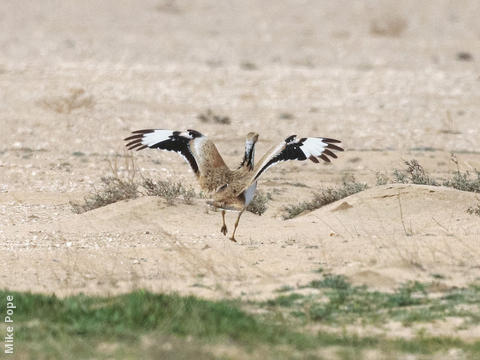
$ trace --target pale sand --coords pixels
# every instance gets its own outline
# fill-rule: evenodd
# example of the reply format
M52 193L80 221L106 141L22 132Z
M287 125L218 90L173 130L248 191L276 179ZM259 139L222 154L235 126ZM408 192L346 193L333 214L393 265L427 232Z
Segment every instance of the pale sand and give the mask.
M456 152L461 170L480 169L480 82L478 1L461 1L458 6L446 1L387 3L375 7L359 1L289 2L197 2L133 2L30 2L3 1L6 11L0 24L0 122L0 287L64 295L78 293L117 294L141 287L155 292L174 291L211 298L230 297L264 299L275 295L275 288L305 284L320 275L313 270L346 275L353 283L389 290L409 280L433 281L433 274L443 275L438 287L464 286L480 278L480 219L465 212L478 201L479 195L438 187L391 185L375 187L375 174L403 167L402 160L417 158L434 177L443 178L456 169L449 152ZM108 160L123 149L122 139L132 130L149 127L179 129L193 128L211 136L232 168L241 160L244 134L253 130L261 133L256 157L289 135L326 136L341 139L346 150L332 165L293 162L272 168L260 179L259 188L274 195L264 216L246 213L241 220L236 245L220 234L221 215L208 210L201 199L190 205L168 206L162 199L147 197L113 204L77 216L67 202L80 199L109 172ZM323 186L339 185L344 174L353 174L358 181L367 182L373 188L289 221L281 220L282 206L310 199ZM196 185L188 165L178 155L145 150L135 154L139 174ZM196 116L209 108L232 119L230 126L202 122ZM457 61L457 52L470 52L474 61ZM234 215L228 215L229 232L233 230ZM378 35L386 25L391 33ZM281 113L290 113L294 118L281 118Z

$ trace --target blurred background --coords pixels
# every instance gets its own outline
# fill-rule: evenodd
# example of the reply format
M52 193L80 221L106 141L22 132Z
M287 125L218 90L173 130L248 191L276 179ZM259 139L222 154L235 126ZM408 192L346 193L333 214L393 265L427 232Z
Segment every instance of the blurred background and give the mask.
M13 143L30 143L35 148L65 149L74 145L90 151L103 152L103 142L118 143L120 134L138 127L196 127L212 136L235 138L255 129L261 133L261 140L276 141L292 133L303 132L307 135L331 136L343 139L349 149L379 149L402 150L428 148L450 151L473 151L479 146L478 122L480 98L479 60L480 56L480 4L476 1L195 1L169 0L137 1L16 1L3 0L0 9L0 81L2 85L0 116L3 128L0 148L11 147ZM198 120L198 115L210 110L230 118L230 127Z

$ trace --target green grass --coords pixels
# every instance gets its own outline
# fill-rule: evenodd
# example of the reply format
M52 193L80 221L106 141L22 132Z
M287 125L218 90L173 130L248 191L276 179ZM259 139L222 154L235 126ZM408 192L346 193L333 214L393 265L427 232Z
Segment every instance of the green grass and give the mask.
M379 324L391 321L398 321L407 326L414 323L429 322L442 319L449 316L462 317L469 323L480 323L480 285L475 285L465 288L453 289L443 294L439 297L429 297L429 285L416 282L409 282L398 288L393 292L372 291L363 286L354 286L347 282L343 276L326 274L322 279L311 281L309 284L299 287L303 289L308 288L320 290L317 294L303 295L293 292L289 294L284 294L263 304L264 306L277 307L277 311L290 312L296 317L301 317L310 321L342 326L357 322L365 324Z
M480 322L478 311L480 300L480 286L452 290L438 298L429 298L427 285L415 282L406 284L390 294L351 285L342 276L327 275L301 288L309 288L318 293L307 295L291 292L265 302L242 302L238 300L209 301L195 297L172 294L153 294L143 290L112 297L71 296L61 299L54 296L0 290L0 298L5 299L7 295L13 295L16 308L14 316L15 336L15 351L20 357L35 359L74 359L81 358L104 359L110 358L129 359L141 358L146 359L211 359L219 357L214 350L227 347L234 350L227 358L289 359L318 358L318 351L328 348L347 354L354 353L359 360L363 351L373 349L385 355L408 353L433 354L453 348L460 349L473 359L480 356L480 342L468 343L454 337L432 337L422 333L411 339L362 336L344 331L346 325L357 323L381 324L389 320L397 320L407 324L430 321L448 316L462 316L472 323ZM311 330L314 323L332 326L338 331Z

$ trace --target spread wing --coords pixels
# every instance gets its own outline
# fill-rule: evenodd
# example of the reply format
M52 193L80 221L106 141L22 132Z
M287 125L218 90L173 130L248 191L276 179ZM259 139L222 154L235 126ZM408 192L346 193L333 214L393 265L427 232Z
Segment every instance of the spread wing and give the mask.
M126 145L129 150L136 149L137 151L147 148L157 149L169 151L173 151L181 155L189 164L199 180L201 187L205 190L212 191L225 183L229 170L213 142L199 132L191 129L182 132L169 130L157 129L148 129L133 131L133 135L123 139L128 142Z
M173 151L181 155L189 164L196 175L198 175L199 171L198 164L190 148L190 143L195 139L203 136L202 134L194 130L188 130L184 132L159 129L146 129L131 132L133 135L124 139L126 141L130 141L125 145L129 150L136 149L137 151L147 148L157 149L169 151Z
M259 176L272 166L277 164L282 161L295 160L303 161L309 159L315 163L319 163L318 157L326 162L331 162L330 158L337 158L337 155L332 151L343 151L343 148L334 144L340 143L341 141L329 138L315 137L317 138L303 138L297 139L296 134L288 137L281 143L267 152L255 167L252 182L257 180Z

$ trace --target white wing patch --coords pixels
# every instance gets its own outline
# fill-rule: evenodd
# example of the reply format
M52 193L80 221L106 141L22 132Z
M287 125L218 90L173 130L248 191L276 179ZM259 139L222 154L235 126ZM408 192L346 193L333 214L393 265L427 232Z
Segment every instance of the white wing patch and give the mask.
M124 140L129 141L126 145L129 150L137 149L137 151L146 148L155 148L160 150L171 151L178 153L189 163L193 171L198 175L199 170L197 162L190 148L190 143L192 139L203 138L202 134L194 130L188 130L184 132L160 129L146 129L131 132L135 134L124 139Z
M300 150L304 153L306 158L310 158L308 157L313 156L317 157L320 156L323 152L327 144L322 141L324 139L320 138L307 138L300 147Z
M331 150L342 151L344 149L334 144L341 142L335 139L318 137L316 138L303 138L297 139L296 135L291 135L264 156L263 160L260 165L256 169L253 180L255 180L265 171L272 166L280 162L292 160L304 161L308 159L315 163L319 163L318 157L326 162L331 162L329 156L332 158L337 158L337 155Z
M154 130L154 131L150 133L144 134L141 141L143 145L145 145L149 147L154 145L160 142L167 140L175 141L175 138L169 138L173 135L173 131L169 130ZM189 138L191 139L192 138L188 132L181 132L180 136Z

